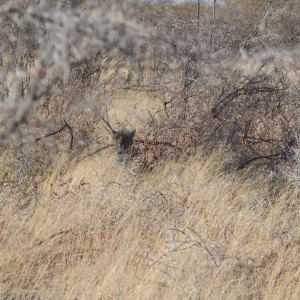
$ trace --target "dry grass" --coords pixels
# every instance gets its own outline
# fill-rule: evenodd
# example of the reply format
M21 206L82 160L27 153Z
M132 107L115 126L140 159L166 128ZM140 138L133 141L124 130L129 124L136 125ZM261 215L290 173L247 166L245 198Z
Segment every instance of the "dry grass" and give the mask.
M297 189L291 189L283 184L275 189L270 183L246 174L224 173L224 152L217 153L208 158L198 155L185 162L170 162L150 173L136 176L129 170L116 169L113 159L107 159L104 152L66 168L67 155L62 155L49 170L44 183L36 192L37 203L33 203L22 209L16 209L13 199L0 199L7 204L2 207L0 218L1 233L0 264L0 294L5 299L81 299L299 299L300 256L299 247L299 198Z
M47 1L23 1L5 2L0 13L2 58L0 62L0 167L0 299L289 299L300 300L300 241L299 154L291 142L299 137L299 59L297 10L290 15L292 5L280 6L274 0L260 21L227 23L221 18L212 18L203 4L197 21L193 5L188 11L168 1L153 5L132 1L90 1L82 1L82 7L76 7L72 1L64 1L64 9ZM137 129L133 161L125 168L116 165L110 138L101 121L106 116L113 129ZM234 171L241 161L250 161L258 156L271 158L265 169L275 175L267 177L257 166L247 165L247 170ZM286 168L274 162L277 158L288 161ZM233 16L238 11L228 6L228 15ZM215 150L225 143L229 149ZM243 13L246 17L250 20L254 15Z
M124 124L128 127L137 128L139 129L145 127L145 126L149 120L149 115L159 114L157 112L163 109L162 104L156 99L154 99L147 94L147 92L141 91L122 91L118 93L115 93L110 106L109 119L112 120L112 126L117 127L115 128L121 127L116 124L115 120L118 120L119 123Z

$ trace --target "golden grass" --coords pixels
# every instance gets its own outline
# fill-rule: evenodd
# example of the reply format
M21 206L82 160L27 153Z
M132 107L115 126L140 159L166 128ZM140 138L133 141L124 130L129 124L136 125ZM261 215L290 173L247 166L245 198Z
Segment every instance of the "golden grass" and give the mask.
M300 299L300 277L299 200L298 191L283 185L275 191L266 180L259 178L250 178L250 174L223 173L224 153L217 153L208 158L198 155L185 162L169 162L147 174L135 175L129 170L116 169L113 158L107 159L104 152L72 165L66 170L66 158L63 154L50 170L46 180L38 191L38 203L23 210L15 210L13 195L2 208L0 218L0 295L4 296L37 299Z
M163 105L159 101L159 100L149 96L147 92L139 91L122 91L119 93L115 93L110 106L109 117L114 128L121 127L116 124L116 119L120 123L124 125L129 128L144 128L149 120L149 115L157 115L159 110L163 110Z

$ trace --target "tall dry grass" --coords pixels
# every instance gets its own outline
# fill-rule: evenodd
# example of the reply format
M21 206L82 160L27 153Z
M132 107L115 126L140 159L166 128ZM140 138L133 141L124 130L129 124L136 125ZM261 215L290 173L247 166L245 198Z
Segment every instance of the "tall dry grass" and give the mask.
M206 158L200 153L184 162L168 162L149 173L135 174L131 168L124 170L115 167L114 158L107 158L108 153L103 152L82 161L67 165L68 157L63 153L47 171L46 179L41 187L36 190L36 200L21 209L6 194L0 216L0 294L3 299L299 299L300 294L299 281L300 274L299 205L298 189L279 182L275 185L268 179L262 179L257 172L240 174L225 171L228 160L223 149Z
M207 3L197 21L194 6L173 4L169 2L111 1L21 1L2 1L0 12L1 35L0 81L0 299L300 299L300 244L299 155L296 142L299 138L299 59L300 55L297 12L290 1L272 1L248 29L242 17L240 22L227 23L224 18L212 18L207 12L211 8ZM137 129L135 144L138 154L126 169L116 166L110 141L101 120L105 115L114 129ZM233 171L243 162L259 162L265 169L249 164L241 171ZM237 10L228 5L222 14L232 15ZM70 124L69 130L59 130L64 124ZM250 159L268 157L268 161ZM229 149L220 149L225 142ZM145 167L141 173L138 163Z

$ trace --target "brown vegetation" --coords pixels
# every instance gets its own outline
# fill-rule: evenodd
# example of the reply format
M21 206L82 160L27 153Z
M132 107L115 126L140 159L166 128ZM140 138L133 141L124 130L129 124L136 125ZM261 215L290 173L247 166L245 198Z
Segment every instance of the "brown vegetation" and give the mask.
M260 1L255 7L251 1L214 1L214 6L204 1L185 1L177 4L171 1L66 1L19 0L0 2L0 167L0 298L9 299L299 299L300 258L299 253L299 129L300 8L297 0ZM122 168L117 165L116 161L127 161Z

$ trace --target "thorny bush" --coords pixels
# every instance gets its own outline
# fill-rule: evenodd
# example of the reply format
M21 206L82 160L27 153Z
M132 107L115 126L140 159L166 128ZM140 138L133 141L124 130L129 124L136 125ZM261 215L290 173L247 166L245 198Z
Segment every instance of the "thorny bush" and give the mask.
M119 2L77 1L78 6L66 1L59 2L31 1L14 3L8 1L1 3L0 24L1 47L0 86L1 111L0 120L0 136L3 147L13 138L24 144L36 141L40 137L61 128L66 121L72 129L73 153L93 150L96 146L103 147L108 143L99 121L116 92L132 90L146 91L152 99L160 100L161 106L155 113L149 113L148 123L138 129L136 146L140 149L139 154L152 166L168 157L178 158L188 156L196 151L199 146L207 152L219 145L228 145L236 154L237 164L255 157L257 162L267 162L270 167L288 156L272 155L297 143L290 143L298 138L299 95L299 76L296 69L299 65L300 48L296 46L299 41L299 21L296 14L291 12L291 1L272 2L265 7L253 31L246 39L242 40L235 25L224 21L222 16L213 18L207 15L192 18L180 17L178 5L164 2L144 2L148 10L138 15L142 7L134 1L123 1L122 6ZM40 141L36 147L49 142L48 148L55 152L68 148L70 137L65 130Z

